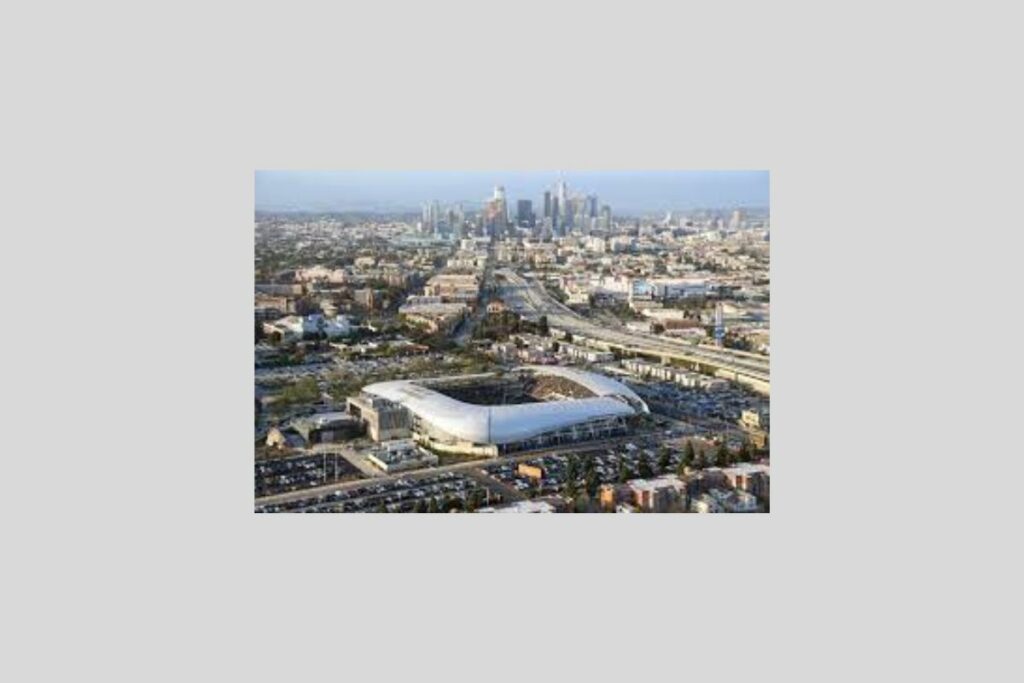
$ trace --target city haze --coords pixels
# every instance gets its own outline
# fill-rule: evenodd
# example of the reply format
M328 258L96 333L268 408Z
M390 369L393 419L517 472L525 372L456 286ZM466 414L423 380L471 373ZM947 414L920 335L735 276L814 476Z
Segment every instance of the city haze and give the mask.
M489 199L495 186L503 185L509 198L536 200L560 179L578 190L596 194L621 212L640 213L727 207L767 208L769 204L769 171L364 171L312 171L258 170L255 175L256 209L262 211L309 211L313 212L376 211L416 211L426 201L461 202L471 206Z

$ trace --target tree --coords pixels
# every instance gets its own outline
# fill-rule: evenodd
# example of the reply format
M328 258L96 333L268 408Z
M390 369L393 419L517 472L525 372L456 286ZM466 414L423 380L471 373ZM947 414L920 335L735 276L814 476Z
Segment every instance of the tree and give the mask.
M693 468L698 469L702 469L705 465L705 460L703 450L694 453L692 464Z
M668 471L670 463L670 451L663 443L658 450L659 455L657 464L659 472L663 474Z
M316 401L320 395L319 387L315 379L308 377L297 381L284 388L281 393L279 401L288 404L310 403Z
M575 456L570 456L566 468L566 480L565 495L570 498L575 498L578 492L577 480L579 476L579 469L578 458Z
M427 508L427 513L438 513L440 510L436 498L432 497Z
M595 496L600 484L600 480L596 470L595 460L592 454L586 457L583 474L584 478L584 488L589 496L592 498Z
M623 458L619 460L618 479L619 483L624 483L633 478L633 474L630 468Z
M746 437L742 442L736 457L737 462L749 462L751 459L751 453L749 443Z
M548 320L546 315L542 315L538 321L539 331L540 336L544 336L545 337L549 336L549 329Z
M647 455L642 453L639 458L638 465L638 469L637 473L640 478L650 478L653 474Z
M376 513L385 513L389 512L383 501L381 502L380 502L375 510Z
M414 513L423 513L427 512L427 506L425 502L421 499L414 504L413 510Z
M684 460L680 460L679 464L678 464L676 473L679 477L683 477L686 473L686 470L688 466Z
M727 467L730 463L730 453L726 445L724 439L718 446L715 456L715 464L719 467Z
M689 466L695 462L696 458L696 453L693 445L692 440L688 440L686 446L684 450L683 459L683 463Z

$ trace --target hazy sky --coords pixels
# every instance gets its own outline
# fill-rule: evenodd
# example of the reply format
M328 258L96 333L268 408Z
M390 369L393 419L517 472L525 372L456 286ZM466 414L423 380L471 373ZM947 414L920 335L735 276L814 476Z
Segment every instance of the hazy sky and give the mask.
M495 185L504 185L511 206L519 199L532 199L536 211L545 189L551 188L559 177L559 172L487 171L256 171L256 208L260 210L294 210L327 211L394 209L402 208L417 209L423 202L437 200L443 203L483 201L491 196ZM747 207L769 207L769 171L567 171L562 174L571 192L597 193L600 202L610 204L615 211L662 211L672 209Z

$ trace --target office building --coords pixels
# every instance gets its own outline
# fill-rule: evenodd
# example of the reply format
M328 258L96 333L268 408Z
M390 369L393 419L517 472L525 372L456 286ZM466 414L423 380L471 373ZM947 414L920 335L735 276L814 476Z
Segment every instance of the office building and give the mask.
M517 205L517 224L521 227L533 227L535 224L531 200L518 200Z

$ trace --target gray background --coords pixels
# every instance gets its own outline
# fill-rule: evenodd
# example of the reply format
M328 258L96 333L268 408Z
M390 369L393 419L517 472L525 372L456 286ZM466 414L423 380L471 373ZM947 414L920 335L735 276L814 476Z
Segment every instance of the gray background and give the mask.
M1020 375L1001 321L1017 313L998 296L1015 290L1019 131L1019 42L1001 4L981 2L967 9L912 3L443 3L173 4L59 3L5 8L5 282L8 286L4 605L8 680L300 680L323 675L344 680L609 680L718 678L754 680L1007 679L1020 601L1016 527L1018 467L1010 412L1020 399L999 397L996 381ZM252 514L251 345L253 173L255 169L771 169L773 235L773 512L762 516L259 516Z

